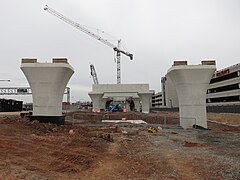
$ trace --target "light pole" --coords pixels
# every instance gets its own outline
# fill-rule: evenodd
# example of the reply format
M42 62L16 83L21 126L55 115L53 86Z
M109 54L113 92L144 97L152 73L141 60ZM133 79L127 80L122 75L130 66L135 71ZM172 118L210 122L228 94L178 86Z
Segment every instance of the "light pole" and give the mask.
M0 81L5 81L10 82L10 80L9 79L5 80L4 79L0 79Z

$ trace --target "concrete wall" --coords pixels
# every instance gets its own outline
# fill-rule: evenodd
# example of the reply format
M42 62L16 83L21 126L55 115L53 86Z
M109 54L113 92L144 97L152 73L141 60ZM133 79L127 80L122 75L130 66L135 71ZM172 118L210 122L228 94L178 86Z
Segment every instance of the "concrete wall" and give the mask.
M26 59L22 59L21 69L26 77L30 86L32 92L33 100L33 116L62 116L62 102L64 91L68 82L70 78L74 72L73 68L67 63L67 60L61 59L58 62L58 59L54 59L54 63L37 63L36 60Z

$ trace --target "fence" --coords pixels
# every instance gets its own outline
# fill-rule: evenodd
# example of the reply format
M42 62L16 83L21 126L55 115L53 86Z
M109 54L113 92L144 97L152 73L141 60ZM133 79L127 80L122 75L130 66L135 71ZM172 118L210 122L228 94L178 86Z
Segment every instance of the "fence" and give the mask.
M101 121L103 116L103 114L101 113L88 113L81 112L77 113L73 113L72 115L72 119L74 120L78 120L85 121L85 120L92 121Z
M179 108L177 107L169 108L171 107L167 108L169 107L161 107L157 108L151 108L150 111L158 111L171 112L179 112Z
M207 106L207 112L220 113L240 113L240 105L224 105L220 106Z
M104 120L122 120L122 118L124 118L128 120L142 120L148 123L149 124L161 124L166 126L167 125L179 125L179 118L177 117L161 114L145 114L133 112L123 113L125 112L113 112L115 113L109 112L90 113L80 112L75 112L70 115L67 115L72 117L68 117L74 120L83 122L88 121L92 121L94 122Z
M218 113L240 113L240 105L223 105L219 106L208 106L206 107L207 111L207 112ZM151 108L151 111L155 111L172 112L179 112L179 108L175 107L177 108L167 108L163 107L165 108Z

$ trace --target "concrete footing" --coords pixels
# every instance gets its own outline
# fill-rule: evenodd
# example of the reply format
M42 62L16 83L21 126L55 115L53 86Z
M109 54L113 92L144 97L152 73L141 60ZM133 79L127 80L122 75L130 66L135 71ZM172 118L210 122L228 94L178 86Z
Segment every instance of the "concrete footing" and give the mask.
M59 125L64 125L65 123L65 116L31 116L27 117L32 121L35 120L39 121L41 123L51 123Z

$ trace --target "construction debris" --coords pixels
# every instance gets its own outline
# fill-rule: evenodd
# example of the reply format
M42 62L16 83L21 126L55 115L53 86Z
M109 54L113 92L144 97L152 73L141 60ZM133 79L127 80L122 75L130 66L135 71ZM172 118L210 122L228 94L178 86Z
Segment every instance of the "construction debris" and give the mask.
M107 141L112 142L113 142L113 137L108 133L106 134L101 134L100 137L101 138Z
M72 135L74 134L74 132L71 128L71 130L69 130L69 134Z
M152 127L149 127L148 130L148 132L153 133L160 132L160 129Z

